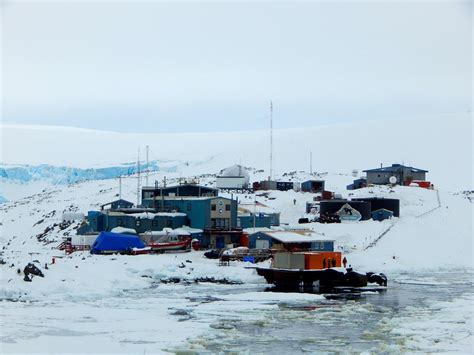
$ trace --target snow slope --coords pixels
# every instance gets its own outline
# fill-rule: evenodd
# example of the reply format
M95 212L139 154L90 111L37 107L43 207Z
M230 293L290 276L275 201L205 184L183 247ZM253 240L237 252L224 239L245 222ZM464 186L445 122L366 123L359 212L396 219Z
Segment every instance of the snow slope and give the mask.
M179 351L182 344L191 341L182 351L206 351L209 345L206 341L217 335L211 329L228 326L228 322L241 319L265 326L281 311L277 302L295 302L313 306L322 301L320 295L264 294L265 284L246 263L238 263L228 268L221 268L198 252L173 255L114 256L106 257L77 253L67 257L55 248L63 237L74 233L78 223L60 224L63 212L86 212L118 197L118 179L80 181L58 185L40 176L28 182L2 178L0 192L8 201L0 205L0 257L5 263L0 266L0 297L2 301L0 353L21 352L65 353L80 348L82 352L141 353L157 353L165 351ZM311 177L306 171L308 150L312 149L318 178L325 178L327 188L348 197L395 197L401 200L401 217L385 222L366 221L355 223L324 225L313 223L304 226L320 234L334 239L338 248L345 251L350 264L359 270L385 272L392 283L429 282L427 278L415 280L407 273L446 270L455 273L473 270L472 220L473 208L471 195L450 192L469 189L471 185L471 117L458 117L451 120L421 120L414 122L368 122L364 128L348 125L297 130L277 131L275 135L277 176L294 181L303 181ZM133 161L138 143L151 145L153 159L164 158L178 169L151 173L150 181L167 179L170 185L182 178L199 178L201 184L214 185L214 173L242 159L242 165L251 166L251 181L265 178L266 157L265 146L268 132L225 133L221 134L139 135L57 128L17 127L2 128L3 164L43 164L88 168L120 165L124 161ZM419 319L400 317L382 321L381 327L411 341L379 351L429 352L434 343L439 351L467 350L472 339L472 314L460 314L461 310L472 305L472 297L467 295L454 302L429 304L430 312L418 307ZM408 187L373 187L347 192L344 187L353 180L352 169L374 167L381 161L388 163L403 161L430 170L429 176L439 191ZM281 212L281 221L293 225L304 213L306 202L314 198L312 193L271 191L266 194L233 194L245 203L253 203L254 199ZM49 263L54 255L58 261L45 270L46 278L35 278L32 283L25 283L15 270L36 259L39 266ZM132 174L122 178L122 197L133 202L137 199L137 177ZM243 284L229 286L194 284L194 280L201 277L213 277ZM464 338L459 339L443 320L453 312L449 319ZM20 145L18 139L31 136L32 147ZM175 285L162 282L176 277L186 282ZM387 141L387 137L399 137L405 143ZM367 247L387 230L386 234L372 247ZM349 313L354 305L348 301ZM437 315L438 306L444 310Z
M10 201L0 206L1 223L0 227L1 259L6 263L0 266L0 295L3 324L0 345L2 353L21 352L65 353L76 347L84 352L141 353L159 353L167 350L206 351L217 327L229 327L228 323L239 320L265 326L272 322L271 312L280 313L278 302L300 303L312 307L322 301L321 296L265 293L266 283L245 263L238 263L230 267L218 267L216 261L203 259L201 252L163 255L119 256L96 256L79 252L67 257L55 248L64 236L74 233L77 223L60 225L62 212L85 212L117 197L118 179L88 181L45 187L38 193ZM379 222L371 221L332 225L309 224L304 226L336 240L336 245L346 251L349 262L358 270L385 272L391 281L414 282L406 279L406 273L424 270L472 270L472 203L463 195L440 191L442 208L438 208L437 191L408 187L374 187L351 192L358 196L395 196L401 199L401 217L390 221ZM395 318L387 326L402 337L407 333L412 343L401 349L428 350L433 341L422 340L425 335L437 340L444 333L438 349L468 349L470 336L454 347L450 343L453 338L442 321L431 313L422 314L422 320ZM315 196L309 193L273 191L256 197L257 201L281 211L281 221L294 224L304 211L304 204ZM25 283L15 270L36 259L40 267L51 262L53 255L57 262L45 271L46 278L35 278L32 283ZM343 188L350 176L327 173L324 179L337 192L348 194ZM136 176L127 176L122 183L123 198L136 201ZM195 284L194 280L201 277L214 277L244 284L230 286ZM463 335L469 333L469 316L451 316ZM466 300L442 305L447 312L471 305L473 300L467 296ZM156 172L149 177L160 181L166 174L171 184L179 178L179 173ZM365 247L394 223L393 227L374 247L364 251ZM427 333L423 325L427 323L438 324L436 330ZM200 176L202 184L211 184L213 176ZM236 195L242 201L253 201L254 195ZM162 282L174 278L186 281L175 285ZM306 179L307 173L293 175L294 180ZM251 179L257 179L262 173L252 174ZM27 184L33 190L38 181Z
M429 170L428 178L437 186L453 190L470 189L472 185L472 117L469 113L428 117L413 117L396 120L380 120L354 124L337 124L317 127L279 130L274 130L274 170L278 174L309 169L309 152L313 151L313 166L315 171L349 173L354 169L362 170L377 167L381 164L402 163ZM119 165L126 161L135 161L138 147L150 146L150 159L172 162L184 176L216 172L240 161L243 165L268 170L269 131L253 131L210 133L148 134L119 133L60 127L3 125L2 130L1 164L49 165L87 168ZM278 115L274 125L278 126Z

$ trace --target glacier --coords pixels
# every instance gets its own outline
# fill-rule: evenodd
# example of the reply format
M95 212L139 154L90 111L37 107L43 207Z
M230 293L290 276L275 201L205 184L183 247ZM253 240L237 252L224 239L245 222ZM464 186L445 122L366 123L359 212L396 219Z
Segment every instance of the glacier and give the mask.
M137 174L137 165L134 161L133 163L125 163L115 166L95 168L81 168L62 166L56 166L47 164L33 165L14 165L16 166L4 165L0 165L0 179L4 179L22 182L26 182L42 180L50 182L59 185L74 183L87 180L99 180L116 178L120 176ZM141 167L142 172L147 170L152 171L163 171L172 172L176 171L176 165L169 165L163 168L159 161L151 161L148 165L144 163ZM0 204L2 199L0 196Z

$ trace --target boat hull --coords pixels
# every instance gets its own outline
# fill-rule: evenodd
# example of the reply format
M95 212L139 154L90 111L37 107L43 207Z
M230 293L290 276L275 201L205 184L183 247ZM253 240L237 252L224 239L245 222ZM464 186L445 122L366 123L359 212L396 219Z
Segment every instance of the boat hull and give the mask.
M365 275L354 272L350 272L344 273L333 269L315 270L286 269L268 268L257 268L258 275L263 276L268 283L284 288L312 288L316 285L320 287L330 288L340 286L359 287L363 287L367 286L367 276Z

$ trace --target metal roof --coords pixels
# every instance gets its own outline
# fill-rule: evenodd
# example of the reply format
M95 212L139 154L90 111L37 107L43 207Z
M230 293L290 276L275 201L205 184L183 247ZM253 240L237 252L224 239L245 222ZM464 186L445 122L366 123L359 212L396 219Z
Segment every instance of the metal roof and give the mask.
M305 243L327 241L335 241L332 239L313 234L306 234L294 232L286 231L278 231L266 232L262 231L261 233L266 235L283 243Z
M363 172L397 172L405 168L410 169L411 169L411 172L429 172L426 170L420 169L412 167L402 165L398 164L392 164L392 166L388 167L377 168L373 169L363 170Z
M112 204L118 203L122 203L126 204L133 205L133 203L129 201L122 199L119 199L115 200L111 202L101 205L100 207L104 207Z

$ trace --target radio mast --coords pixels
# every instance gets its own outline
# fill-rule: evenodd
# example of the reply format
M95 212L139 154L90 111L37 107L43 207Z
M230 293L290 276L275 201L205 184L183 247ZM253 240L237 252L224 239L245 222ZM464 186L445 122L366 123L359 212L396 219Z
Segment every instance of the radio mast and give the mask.
M270 165L269 180L272 180L273 174L273 108L272 101L270 101Z

